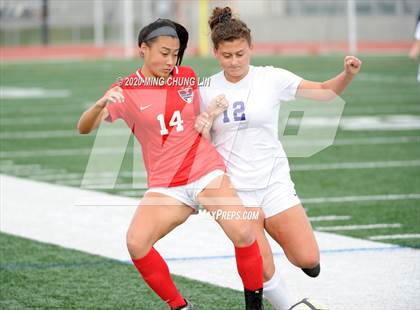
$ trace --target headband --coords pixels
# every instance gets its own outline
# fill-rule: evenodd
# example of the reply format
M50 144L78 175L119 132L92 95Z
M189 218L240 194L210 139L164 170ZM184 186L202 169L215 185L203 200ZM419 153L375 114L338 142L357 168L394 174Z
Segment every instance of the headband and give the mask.
M161 36L169 36L179 38L175 29L169 26L164 26L159 28L158 28L149 33L144 39L143 42L146 42L154 38Z

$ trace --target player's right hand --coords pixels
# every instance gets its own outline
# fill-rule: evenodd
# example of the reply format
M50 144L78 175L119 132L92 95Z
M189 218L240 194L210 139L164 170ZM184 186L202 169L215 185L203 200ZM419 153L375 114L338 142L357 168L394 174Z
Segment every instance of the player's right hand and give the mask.
M196 117L195 126L196 131L203 134L208 133L209 133L213 122L213 120L209 114L205 112L202 112L201 114Z
M102 108L103 108L109 103L117 103L117 102L121 103L125 101L125 99L123 95L123 91L121 87L119 86L115 86L107 91L103 97L97 102L97 105Z
M229 103L224 94L219 94L221 95L216 96L210 103L207 109L208 114L213 117L215 117L219 115L225 111L228 108L229 104Z

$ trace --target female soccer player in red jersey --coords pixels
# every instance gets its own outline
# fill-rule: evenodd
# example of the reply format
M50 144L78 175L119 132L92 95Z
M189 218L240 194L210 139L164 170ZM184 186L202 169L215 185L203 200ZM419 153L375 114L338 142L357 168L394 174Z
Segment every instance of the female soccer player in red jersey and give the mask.
M244 205L252 207L260 206L259 210L265 214L254 223L264 262L264 295L277 310L290 309L296 302L287 292L287 287L282 283L280 275L275 269L271 249L264 234L264 228L283 249L290 262L299 267L309 276L316 277L320 271L320 258L318 246L310 224L292 183L287 157L278 138L278 118L281 102L292 100L297 96L315 100L327 100L341 94L361 68L361 61L354 56L346 56L344 62L344 71L330 80L323 82L308 81L286 70L269 66L251 66L251 31L243 21L233 16L230 7L220 8L216 6L209 20L215 55L223 70L210 78L210 86L201 88L202 107L203 113L197 119L197 130L212 141L225 160L229 177ZM211 98L216 94L224 93L229 103L227 110L217 117L211 116ZM307 305L309 301L305 300L300 303Z
M167 265L161 256L153 247L156 242L186 220L199 203L209 211L226 210L243 213L245 209L225 174L225 168L223 160L208 140L202 138L194 129L195 118L199 111L199 97L196 93L198 83L194 72L191 68L180 66L188 40L188 33L183 26L167 19L159 19L140 30L138 41L139 51L144 60L142 67L116 85L112 86L93 106L83 113L79 121L78 128L80 133L86 134L97 128L102 120L113 122L117 119L124 119L141 145L148 178L148 188L133 218L127 233L127 246L134 264L145 281L155 293L173 309L192 309L192 305L182 297L171 278ZM244 284L246 309L262 309L262 260L259 249L251 224L244 220L220 218L216 220L234 244L238 271ZM227 197L230 201L230 207L221 205L219 197ZM181 85L186 80L196 82L189 86Z

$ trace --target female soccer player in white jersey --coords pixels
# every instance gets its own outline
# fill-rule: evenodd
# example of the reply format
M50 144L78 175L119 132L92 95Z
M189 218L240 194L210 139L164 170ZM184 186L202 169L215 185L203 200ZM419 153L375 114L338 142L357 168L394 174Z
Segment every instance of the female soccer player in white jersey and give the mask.
M97 127L103 120L113 122L117 119L123 119L127 124L141 145L148 178L148 189L133 218L127 233L127 246L133 262L144 280L157 295L173 309L192 309L192 305L182 297L171 278L167 265L161 256L153 247L156 242L186 220L200 203L209 211L228 210L240 213L246 212L224 172L225 166L222 158L208 140L204 139L194 129L195 119L200 110L196 76L192 68L180 66L188 39L188 33L183 26L166 19L159 19L140 30L138 41L139 51L144 60L142 67L116 85L112 86L98 101L81 116L78 126L80 133L87 134ZM263 270L261 253L250 222L241 219L229 220L218 217L217 221L235 246L237 268L244 285L246 309L254 310L263 309L262 300ZM236 206L220 206L218 196L230 197ZM184 85L184 81L191 81L191 85Z
M343 72L329 81L320 83L305 80L287 70L271 67L258 67L250 65L251 49L252 48L250 30L244 22L232 16L230 7L220 8L216 7L209 21L215 56L223 70L210 78L210 87L202 87L200 91L202 99L202 114L197 118L196 129L212 140L220 154L224 157L229 177L245 206L261 206L265 216L254 222L264 262L264 295L276 309L288 309L296 302L290 297L275 268L271 250L264 234L264 228L283 249L288 259L311 277L316 277L320 271L320 260L319 249L310 224L294 188L294 184L291 179L287 157L278 138L278 119L280 102L291 100L298 96L314 99L326 99L331 95L320 92L305 92L305 90L330 90L339 96L359 71L361 66L361 60L351 56L345 58ZM215 118L208 104L215 93L224 93L229 103L227 110Z

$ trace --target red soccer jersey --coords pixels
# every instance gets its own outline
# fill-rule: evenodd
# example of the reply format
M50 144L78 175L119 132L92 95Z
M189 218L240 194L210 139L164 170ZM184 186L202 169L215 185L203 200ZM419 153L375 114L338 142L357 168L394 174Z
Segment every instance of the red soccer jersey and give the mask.
M166 81L157 79L153 80L144 77L139 70L119 82L126 102L120 103L112 103L107 105L109 115L106 120L112 122L120 118L124 120L131 129L141 146L145 165L147 171L149 187L168 187L184 185L193 182L208 173L216 169L225 170L224 162L222 158L209 141L201 137L194 128L195 119L200 109L197 77L190 67L175 67L172 76ZM150 85L150 82L158 82L157 85Z

